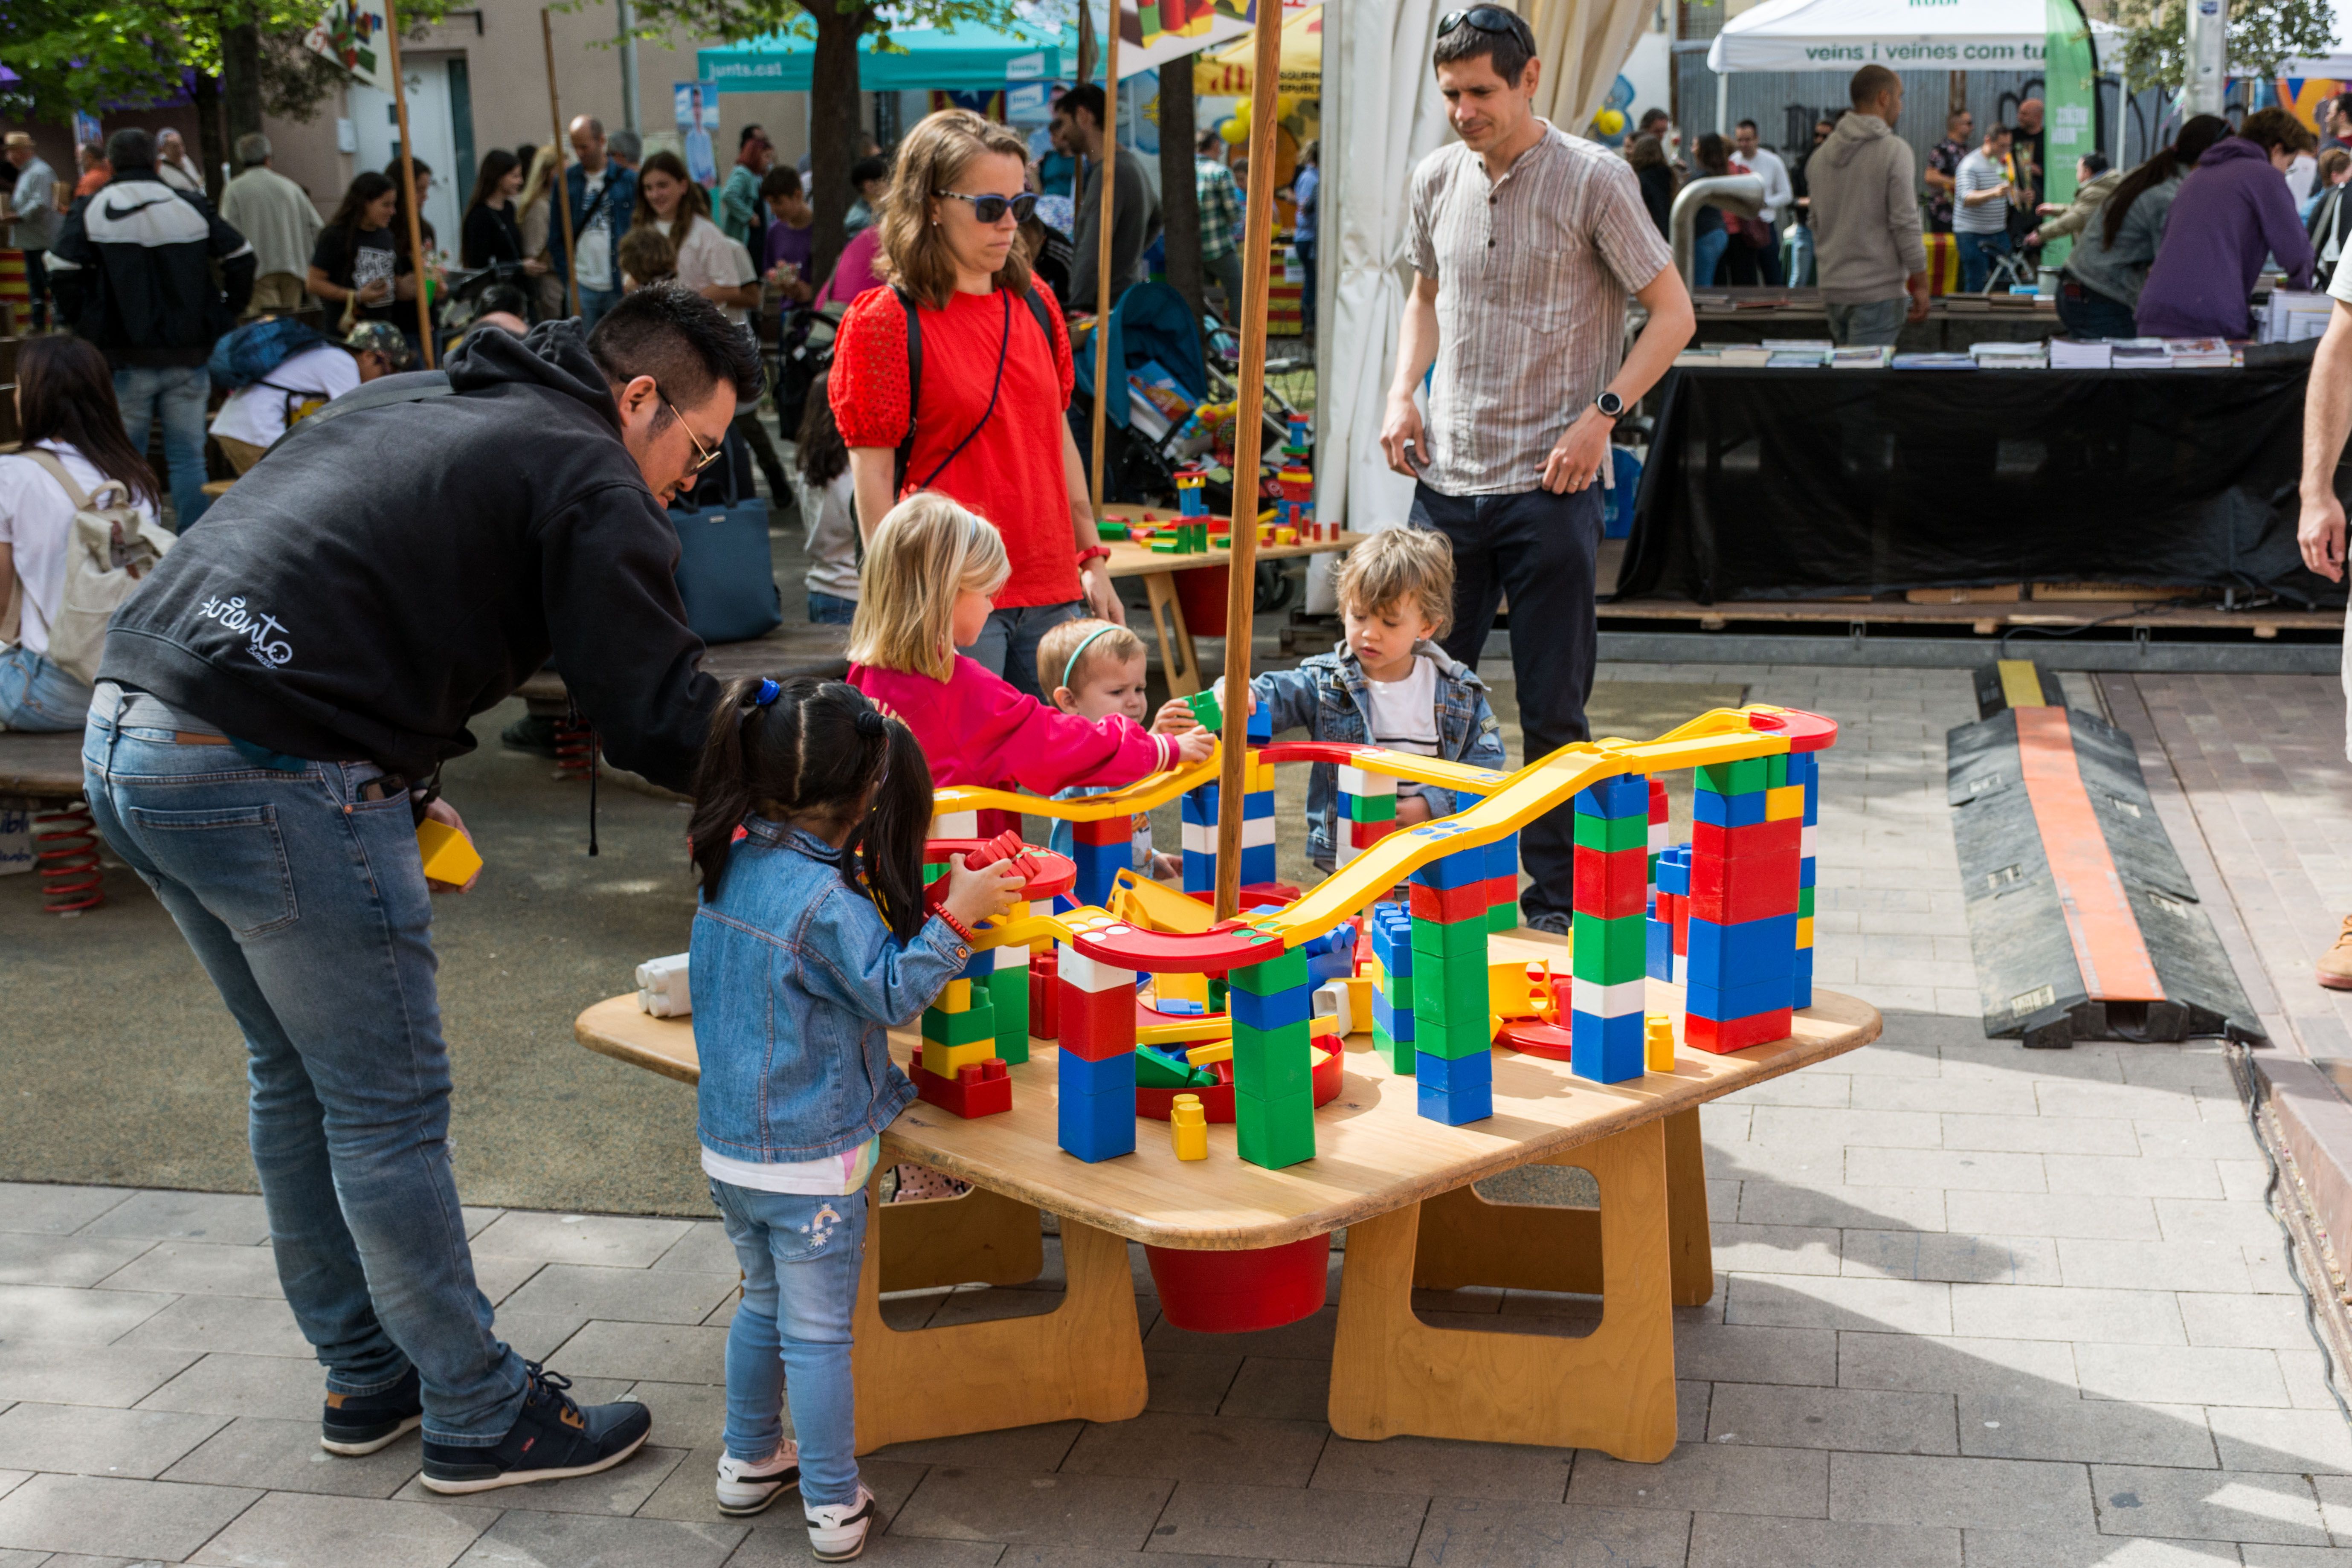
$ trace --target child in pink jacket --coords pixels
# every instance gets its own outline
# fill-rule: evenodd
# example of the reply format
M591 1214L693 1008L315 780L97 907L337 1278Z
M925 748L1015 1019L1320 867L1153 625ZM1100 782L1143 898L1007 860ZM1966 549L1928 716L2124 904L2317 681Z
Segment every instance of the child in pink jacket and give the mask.
M1118 713L1090 721L1047 707L954 649L976 640L1011 570L1002 539L988 521L936 492L919 492L887 513L869 542L850 641L848 681L906 722L925 752L936 786L1019 787L1045 796L1074 785L1122 785L1211 754L1215 739L1203 731L1154 734Z

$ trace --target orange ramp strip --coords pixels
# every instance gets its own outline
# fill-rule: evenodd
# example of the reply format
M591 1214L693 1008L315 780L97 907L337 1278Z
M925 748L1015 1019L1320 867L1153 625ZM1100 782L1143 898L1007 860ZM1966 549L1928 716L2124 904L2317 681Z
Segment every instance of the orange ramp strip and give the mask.
M2165 997L2080 773L2065 708L2039 706L2015 708L2021 773L2088 995L2100 1001L2158 1001Z

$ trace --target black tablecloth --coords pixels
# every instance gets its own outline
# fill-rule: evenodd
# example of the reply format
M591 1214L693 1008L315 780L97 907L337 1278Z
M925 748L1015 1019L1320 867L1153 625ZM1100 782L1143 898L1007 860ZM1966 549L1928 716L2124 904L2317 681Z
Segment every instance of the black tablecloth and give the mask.
M2312 605L2343 605L2346 592L2304 569L2294 542L2305 365L2203 371L1860 371L1708 368L1675 370L1661 385L1658 417L1617 597L1797 598L2033 582L2101 581L2243 588Z

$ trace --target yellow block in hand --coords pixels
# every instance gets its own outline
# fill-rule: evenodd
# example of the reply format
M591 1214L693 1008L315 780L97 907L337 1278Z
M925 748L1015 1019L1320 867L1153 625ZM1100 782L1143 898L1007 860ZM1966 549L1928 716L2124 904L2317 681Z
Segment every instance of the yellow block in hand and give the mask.
M1179 1093L1173 1100L1171 1119L1171 1135L1175 1155L1181 1161L1204 1161L1208 1154L1205 1113L1198 1095Z
M429 881L462 888L482 868L484 862L466 836L443 822L427 817L416 829L424 874Z

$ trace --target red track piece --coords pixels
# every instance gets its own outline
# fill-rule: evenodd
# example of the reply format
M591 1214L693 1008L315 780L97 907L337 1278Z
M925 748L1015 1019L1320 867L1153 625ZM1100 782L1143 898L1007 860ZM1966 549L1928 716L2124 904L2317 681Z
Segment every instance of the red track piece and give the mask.
M1280 938L1265 935L1238 922L1225 922L1200 934L1159 932L1123 923L1107 927L1097 926L1072 936L1072 946L1082 954L1124 968L1156 973L1198 973L1216 974L1280 956L1286 949Z
M1076 866L1071 859L1043 848L1024 845L1014 830L990 839L940 839L926 841L923 857L926 864L948 862L956 854L965 854L967 866L978 868L1012 857L1029 877L1023 897L1029 901L1043 900L1068 891L1076 883ZM943 877L929 885L926 895L929 907L936 908L945 898L946 880Z

